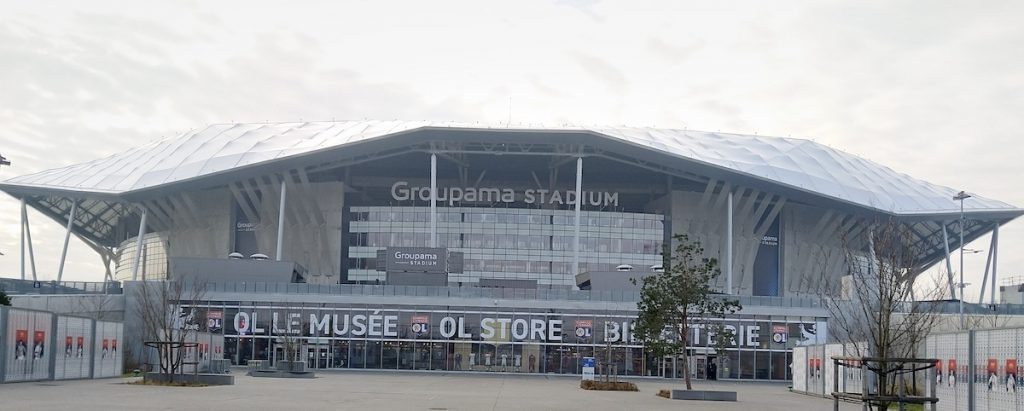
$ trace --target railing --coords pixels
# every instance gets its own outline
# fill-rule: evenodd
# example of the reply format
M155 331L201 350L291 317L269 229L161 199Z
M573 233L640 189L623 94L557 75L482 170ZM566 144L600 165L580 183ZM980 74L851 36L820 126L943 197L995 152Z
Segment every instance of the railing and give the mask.
M119 282L82 282L66 281L62 282L50 281L36 281L4 278L0 278L0 289L9 295L30 294L122 294L123 291Z
M623 290L603 291L590 291L541 288L537 289L499 288L468 286L462 287L427 286L376 285L341 284L329 285L284 283L245 282L232 282L228 283L207 283L207 293L235 293L318 294L356 296L389 296L412 297L457 298L472 298L518 300L629 302L636 303L640 297L638 291ZM796 297L733 296L743 306L765 306L811 308L818 308L822 307L818 298Z
M466 286L462 287L336 284L277 283L258 282L206 283L206 293L218 293L315 294L357 296L395 296L402 297L471 298L517 300L628 302L636 303L639 299L639 292L627 290L593 291L542 288L532 289ZM0 278L0 289L11 295L24 294L123 294L120 282L64 282L44 281L36 282L24 280ZM819 298L803 297L731 296L744 306L762 306L808 308L823 308Z

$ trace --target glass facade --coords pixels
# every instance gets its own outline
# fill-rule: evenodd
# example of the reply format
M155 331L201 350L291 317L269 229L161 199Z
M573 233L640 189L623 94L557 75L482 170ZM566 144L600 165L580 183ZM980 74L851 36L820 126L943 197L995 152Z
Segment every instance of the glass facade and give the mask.
M682 356L653 357L630 333L636 313L625 311L516 309L444 306L387 306L315 304L283 306L272 303L216 303L196 307L224 317L225 357L240 365L252 360L275 361L283 358L283 335L297 338L302 344L300 354L310 368L401 369L525 373L580 374L582 357L595 357L600 373L605 370L620 375L684 377ZM685 355L689 355L691 376L707 379L712 371L721 379L785 380L790 378L791 348L821 342L814 331L824 331L824 319L811 317L736 315L723 322L735 330L735 337L723 358L708 345L713 343L702 327L691 327L692 345Z
M165 233L148 233L143 236L143 249L140 256L141 262L138 273L139 279L152 280L166 280L169 269L169 261L167 253L167 239ZM138 241L136 237L123 241L120 245L118 258L113 276L115 281L122 281L131 280Z
M476 282L481 278L536 280L540 284L575 285L573 269L575 217L574 211L515 208L443 207L437 211L438 246L465 253L463 273L449 273L449 282ZM659 263L664 231L663 216L658 214L588 211L582 211L580 225L580 271L614 271L618 265L628 264L642 270ZM352 206L349 213L348 252L349 280L360 281L384 280L384 273L376 271L376 251L391 247L427 247L430 242L430 210L426 207L396 207Z

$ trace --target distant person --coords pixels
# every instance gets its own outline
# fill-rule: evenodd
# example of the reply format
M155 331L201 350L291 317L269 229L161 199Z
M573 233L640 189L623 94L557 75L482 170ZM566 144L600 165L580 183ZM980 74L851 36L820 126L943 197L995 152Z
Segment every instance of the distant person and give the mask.
M988 391L993 391L995 387L998 383L998 379L995 373L990 373L990 375L988 379L988 383L987 385Z

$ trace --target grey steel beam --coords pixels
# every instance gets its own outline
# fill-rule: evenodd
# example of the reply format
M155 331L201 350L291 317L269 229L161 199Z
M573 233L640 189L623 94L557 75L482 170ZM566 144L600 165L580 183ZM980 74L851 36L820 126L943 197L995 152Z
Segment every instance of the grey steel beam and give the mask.
M57 279L58 282L62 281L62 276L66 260L67 251L74 222L78 203L76 200L72 200L72 206L69 214L67 226L59 264Z
M727 210L726 261L726 294L733 294L733 210L733 192L730 190L727 197Z
M577 158L576 171L576 192L575 211L573 257L573 275L580 274L579 266L580 252L580 232L582 195L581 197L582 186L583 156Z
M276 251L275 256L277 261L281 261L282 259L283 236L285 221L285 216L287 192L287 182L283 180L281 182L279 212Z
M142 251L144 244L144 238L146 226L146 223L148 212L146 207L140 206L141 210L142 210L139 227L136 244L135 256L133 260L132 276L132 280L135 281L138 279L138 273L142 255Z
M949 289L951 294L951 298L956 299L956 294L954 284L951 261L950 255L949 242L948 232L947 231L945 221L942 224L942 230L944 249L946 257L946 261L947 273Z

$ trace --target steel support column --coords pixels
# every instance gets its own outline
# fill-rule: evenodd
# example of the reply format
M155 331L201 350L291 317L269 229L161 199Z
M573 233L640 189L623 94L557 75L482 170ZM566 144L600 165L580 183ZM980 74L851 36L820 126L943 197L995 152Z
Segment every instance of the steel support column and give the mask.
M144 239L147 217L148 213L147 208L141 207L142 210L136 244L135 256L133 260L132 279L134 281L138 279L138 273L142 256L142 252L144 244L143 238Z
M285 219L285 212L287 192L287 181L282 179L281 184L279 209L276 250L275 257L277 261L282 261L283 234Z
M964 276L964 263L963 259L964 253L964 225L963 202L961 199L961 217L959 221L959 247L960 251L959 266L959 282L957 285L959 289L959 304L960 326L963 330L965 326L964 313L964 295L965 291Z
M580 273L580 260L579 256L580 246L581 202L582 204L582 180L583 160L582 156L577 158L576 177L576 187L575 216L574 229L573 262L573 276Z
M24 226L28 251L30 265L32 273L33 281L38 281L36 266L34 258L34 251L31 234L31 230L29 221L26 209L23 209L23 217L25 224Z
M21 214L20 219L21 223L20 230L21 228L20 239L20 277L23 282L26 278L26 249L25 238L26 234L25 230L26 222L26 202L23 197L20 201L20 210Z
M991 266L993 255L995 251L994 246L997 236L994 231L990 243L989 252L988 250L984 271L983 280L980 289L979 299L978 301L981 305L984 301L984 296L988 284L989 274ZM993 286L994 284L994 278L993 280Z
M950 298L956 299L957 295L955 289L954 284L949 245L949 240L945 222L941 222L942 227L943 241L946 257L946 263L948 282L950 293Z
M733 210L733 193L731 189L729 190L727 198L727 209L726 260L726 294L733 294Z
M75 216L77 209L77 201L73 200L72 203L72 207L69 214L67 226L58 269L57 282L62 281L62 276L65 264L67 251L73 226Z
M997 224L994 229L993 233L992 252L992 279L990 297L990 304L995 305L995 297L997 285L997 269L998 265L997 261L998 257L999 233L1000 224Z
M430 192L430 247L437 247L437 166L437 155L432 152L430 159L430 185L431 183Z

